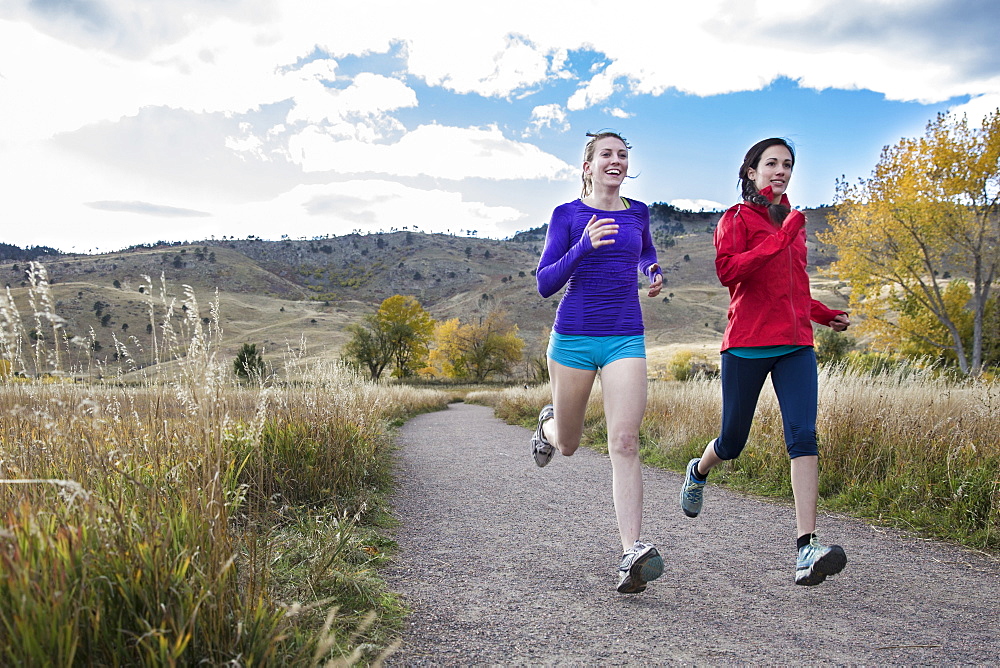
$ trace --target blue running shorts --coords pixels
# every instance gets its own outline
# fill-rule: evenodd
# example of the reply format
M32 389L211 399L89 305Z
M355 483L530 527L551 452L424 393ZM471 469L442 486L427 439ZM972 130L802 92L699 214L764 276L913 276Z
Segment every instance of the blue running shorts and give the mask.
M587 336L583 335L563 335L552 330L547 351L548 357L564 366L587 370L597 370L619 359L628 358L646 358L644 335Z

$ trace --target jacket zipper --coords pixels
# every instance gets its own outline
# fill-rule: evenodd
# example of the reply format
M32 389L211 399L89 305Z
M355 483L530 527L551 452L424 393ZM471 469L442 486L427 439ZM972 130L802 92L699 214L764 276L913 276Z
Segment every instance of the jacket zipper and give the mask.
M791 245L785 249L787 254L788 278L788 304L791 315L790 322L790 326L791 340L794 344L797 340L797 315L795 309L794 280L793 262Z

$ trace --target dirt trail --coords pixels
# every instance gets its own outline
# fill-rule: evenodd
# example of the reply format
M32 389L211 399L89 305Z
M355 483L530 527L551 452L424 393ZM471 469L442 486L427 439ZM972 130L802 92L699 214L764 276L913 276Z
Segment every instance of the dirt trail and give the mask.
M791 505L749 498L711 486L706 489L705 509L699 518L687 519L677 507L680 474L645 468L645 513L643 538L657 544L667 565L663 576L638 596L616 594L614 572L621 555L611 500L610 463L606 456L584 449L570 459L558 455L547 468L537 469L528 453L529 430L500 422L487 407L457 404L444 411L418 416L401 428L396 513L400 521L398 557L389 574L391 586L404 595L413 612L405 627L402 648L388 660L389 665L811 664L946 665L1000 664L1000 561L948 545L911 538L849 518L820 514L820 538L843 545L850 560L844 572L813 588L794 586L794 517Z

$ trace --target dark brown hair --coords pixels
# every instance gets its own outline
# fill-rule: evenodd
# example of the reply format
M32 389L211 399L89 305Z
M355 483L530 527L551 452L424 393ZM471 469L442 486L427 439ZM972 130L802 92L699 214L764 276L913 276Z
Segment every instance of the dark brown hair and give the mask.
M783 138L769 138L760 141L753 145L747 152L739 171L739 178L740 188L743 199L757 205L766 207L771 221L780 225L790 211L789 207L779 203L775 204L761 194L753 180L747 175L750 169L756 170L763 153L772 146L782 146L788 150L792 158L793 167L795 160L795 151L789 141Z

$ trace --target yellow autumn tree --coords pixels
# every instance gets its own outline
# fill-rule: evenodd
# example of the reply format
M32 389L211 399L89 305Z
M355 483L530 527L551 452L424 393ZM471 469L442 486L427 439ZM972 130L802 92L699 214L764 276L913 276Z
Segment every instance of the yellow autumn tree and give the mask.
M408 377L413 375L418 368L422 366L428 355L429 345L433 338L435 321L415 297L395 295L383 301L374 318L386 335L386 339L390 349L394 366L393 375L397 377Z
M924 137L903 139L884 150L870 177L852 185L838 181L836 209L829 231L819 237L837 248L838 258L828 271L850 283L851 310L864 317L863 328L882 348L934 349L941 358L953 359L964 374L978 374L983 368L990 296L1000 265L1000 108L985 118L981 127L970 125L967 119L942 114L928 124ZM964 281L968 299L962 299L962 289L956 280Z
M496 310L476 322L463 324L456 318L439 324L435 332L435 347L431 354L431 361L446 377L482 382L509 372L512 366L521 360L525 343L519 336L517 325L508 321L504 312Z
M450 378L456 378L461 376L459 369L462 365L463 350L459 333L462 326L458 318L454 318L438 323L435 328L434 339L434 345L429 354L429 363L444 376Z
M344 349L344 357L353 364L367 369L372 379L377 381L387 367L392 367L392 374L397 377L407 377L413 375L423 364L427 357L429 344L433 337L435 322L433 318L421 305L418 300L411 296L395 295L384 300L377 311L364 319L364 323L348 326L351 337Z

